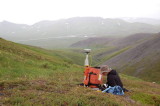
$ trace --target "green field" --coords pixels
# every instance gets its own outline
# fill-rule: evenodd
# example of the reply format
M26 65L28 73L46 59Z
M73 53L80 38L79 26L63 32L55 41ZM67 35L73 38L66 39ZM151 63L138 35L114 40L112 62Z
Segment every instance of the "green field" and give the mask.
M82 83L83 77L83 62L84 57L79 50L47 50L39 48L22 45L14 43L1 39L0 40L0 105L9 106L120 106L118 105L125 106L123 105L130 106L128 105L136 106L149 105L153 105L160 106L160 85L155 83L146 82L137 78L128 76L121 74L121 77L125 87L131 91L124 94L124 96L120 96L104 93L87 88L78 86L78 84ZM114 53L115 55L121 51Z

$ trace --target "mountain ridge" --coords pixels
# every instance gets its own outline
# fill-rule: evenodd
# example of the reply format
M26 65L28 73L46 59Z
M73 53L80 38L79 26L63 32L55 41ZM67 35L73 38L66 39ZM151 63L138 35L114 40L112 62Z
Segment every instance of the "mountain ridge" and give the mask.
M152 35L155 33L138 33L130 35L129 35L125 37L111 37L113 36L105 37L94 37L79 41L69 46L74 47L80 48L83 47L87 48L85 47L92 47L98 45L103 47L104 46L109 46L124 47L129 46L134 44L135 43L141 42L141 41L149 38L153 36Z
M35 46L40 45L39 40L35 45L35 41L30 40L33 39L37 39L37 40L41 39L45 39L46 42L53 42L57 40L58 39L53 37L60 37L58 36L65 37L71 37L72 35L72 38L78 39L78 37L84 37L82 38L89 37L109 36L127 36L131 34L138 33L154 33L159 31L160 26L158 26L142 23L130 23L125 21L121 19L107 19L99 17L73 17L75 18L63 19L55 21L44 21L36 23L32 25L16 24L8 22L0 22L0 36L6 39L16 42L20 43L33 45ZM60 40L63 41L65 40Z

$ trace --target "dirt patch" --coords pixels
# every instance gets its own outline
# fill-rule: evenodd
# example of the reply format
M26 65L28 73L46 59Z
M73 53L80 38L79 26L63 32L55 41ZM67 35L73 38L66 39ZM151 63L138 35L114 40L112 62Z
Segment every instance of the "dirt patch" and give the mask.
M134 104L135 103L137 102L135 101L134 100L129 97L131 96L125 96L125 100L127 100L129 102Z
M31 83L29 84L34 85L46 85L47 83L47 81L45 80L34 80L29 82Z

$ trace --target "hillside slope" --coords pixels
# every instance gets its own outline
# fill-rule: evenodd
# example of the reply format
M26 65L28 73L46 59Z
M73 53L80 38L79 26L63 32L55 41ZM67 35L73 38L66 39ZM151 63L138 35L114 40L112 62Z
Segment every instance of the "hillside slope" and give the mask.
M120 96L103 93L90 89L91 88L79 87L77 84L81 83L83 79L83 67L73 64L67 57L71 57L72 52L60 51L62 52L56 51L49 51L44 49L38 48L22 45L7 41L3 39L0 39L0 105L10 106L13 105L31 105L42 106L40 105L47 106L69 106L67 105L76 106L81 106L85 105L92 106L101 106L105 105L114 106L121 106L128 105L126 106L158 105L160 104L160 85L154 83L146 82L136 78L120 74L125 87L131 91L124 94L124 96ZM66 54L66 58L62 58L64 54Z
M48 73L48 75L54 71L60 70L57 68L62 67L70 67L69 65L73 66L71 65L73 64L67 64L71 62L69 60L65 60L57 56L53 53L49 51L42 49L28 46L22 45L7 41L3 39L0 39L0 70L2 70L0 73L1 77L0 78L2 80L6 79L8 76L11 80L12 77L14 79L18 77L24 77L24 76L30 79L30 75L31 73L34 73L41 72L38 74L42 74L43 72L47 75L46 73ZM35 74L35 75L33 74L33 75L31 78L38 76ZM45 70L47 69L48 71L46 72ZM21 73L20 75L18 74Z
M142 78L146 80L158 82L160 82L159 76L160 74L160 46L159 48L160 42L160 33L156 34L151 38L130 49L114 57L103 63L103 64L107 64L123 73L125 73L129 75L131 75Z
M133 46L136 44L138 44L147 40L151 38L154 34L155 33L137 33L135 34L130 35L126 37L124 37L122 38L112 42L112 46L113 45L117 47L120 47Z
M71 46L70 44L70 47L77 48L86 48L90 47L92 48L95 47L93 48L98 47L103 47L107 45L110 45L111 42L113 42L119 38L113 37L93 37L91 38L90 38L83 40L77 42L72 44Z
M127 46L131 46L135 44L135 43L139 43L151 38L153 34L154 33L135 33L137 34L133 34L125 37L94 37L79 41L69 46L71 47L78 48L82 48L93 47L91 48L95 47L94 48L98 47L100 48L108 46L120 47L122 48Z

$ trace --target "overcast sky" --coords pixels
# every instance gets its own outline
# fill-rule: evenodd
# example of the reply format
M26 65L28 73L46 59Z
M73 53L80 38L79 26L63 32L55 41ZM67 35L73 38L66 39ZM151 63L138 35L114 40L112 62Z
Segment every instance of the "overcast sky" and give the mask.
M155 18L160 19L160 0L0 0L0 21L4 20L16 23L29 24L33 24L40 21L45 20L54 20L67 18L81 16L79 17L90 16L107 18L128 17L140 17Z

